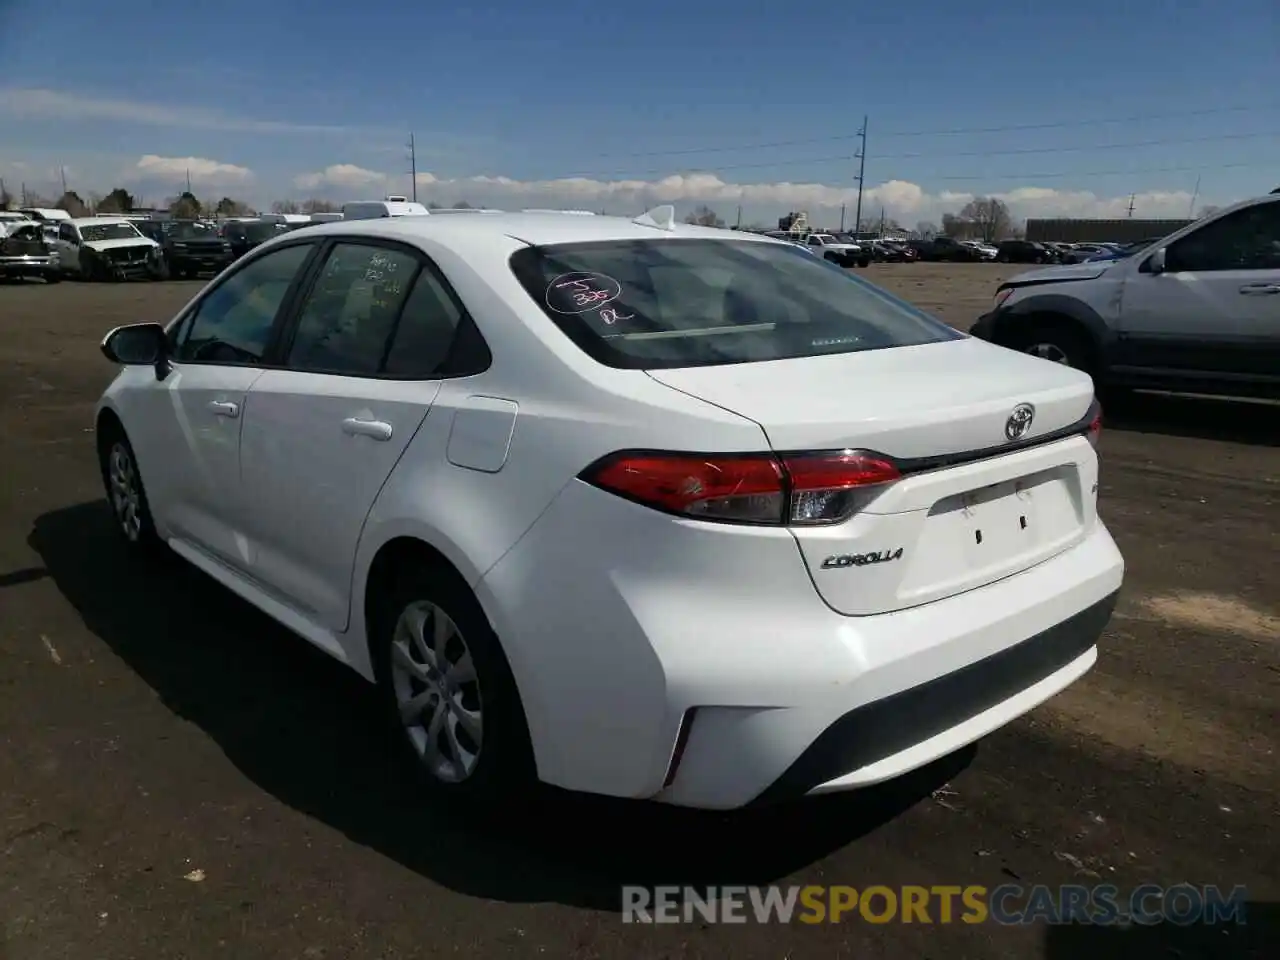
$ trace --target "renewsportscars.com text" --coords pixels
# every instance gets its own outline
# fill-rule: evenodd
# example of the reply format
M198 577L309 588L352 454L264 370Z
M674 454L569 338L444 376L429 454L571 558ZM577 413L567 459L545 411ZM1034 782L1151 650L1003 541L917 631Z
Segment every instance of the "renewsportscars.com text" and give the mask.
M1218 887L1183 884L1167 887L1146 884L1125 892L1113 884L1056 886L1008 884L990 888L982 885L874 886L709 887L622 887L622 918L624 923L800 923L815 924L843 922L945 924L1072 924L1095 925L1170 923L1176 925L1245 923L1246 889L1239 885L1225 892Z

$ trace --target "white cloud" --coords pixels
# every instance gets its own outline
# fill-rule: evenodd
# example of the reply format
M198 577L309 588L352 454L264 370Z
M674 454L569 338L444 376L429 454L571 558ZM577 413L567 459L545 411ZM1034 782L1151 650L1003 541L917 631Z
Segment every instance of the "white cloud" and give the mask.
M497 206L564 205L625 212L663 203L708 204L730 219L741 204L746 218L763 219L788 210L806 210L814 220L838 219L842 204L851 222L858 195L855 188L817 183L772 182L754 183L729 183L713 173L674 174L654 181L575 178L523 181L501 176L442 178L426 172L417 174L418 198L448 204L463 199L474 204ZM1125 216L1131 195L1107 196L1088 191L1066 191L1042 186L1023 186L987 194L1006 201L1015 219L1050 216L1107 217ZM863 191L863 217L881 212L909 227L922 220L938 221L944 212L957 212L976 194L946 189L932 194L921 185L903 180L891 180ZM345 163L295 177L295 186L346 200L361 192L394 188L402 179ZM1133 198L1135 215L1145 218L1185 218L1192 196L1185 191L1142 191Z
M165 157L154 155L145 155L138 160L131 172L134 179L184 185L189 175L194 186L218 185L242 186L254 181L253 171L245 167L200 157Z
M387 181L387 175L351 164L336 164L317 172L302 174L294 178L295 187L305 190L331 189L346 190L357 190L383 184ZM419 182L422 183L421 177L430 175L419 175Z
M167 105L121 99L97 97L41 88L0 87L0 115L28 120L97 121L267 134L335 134L350 135L360 129L336 125L305 124L238 117L199 107Z

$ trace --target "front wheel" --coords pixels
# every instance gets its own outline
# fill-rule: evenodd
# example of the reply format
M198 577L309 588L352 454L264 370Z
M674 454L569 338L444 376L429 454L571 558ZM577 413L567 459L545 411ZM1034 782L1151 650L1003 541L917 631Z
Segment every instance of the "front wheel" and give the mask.
M155 529L146 493L133 449L122 429L113 423L100 435L99 446L100 467L108 500L117 530L131 549L139 552L152 549L160 542Z
M1088 372L1093 373L1093 355L1088 340L1068 322L1036 322L1010 336L1005 345L1048 361L1065 365Z
M437 799L470 807L488 807L510 801L513 792L535 780L529 736L518 691L509 664L483 610L465 582L454 572L427 565L403 570L378 601L371 628L381 698L394 733L419 774L425 789Z

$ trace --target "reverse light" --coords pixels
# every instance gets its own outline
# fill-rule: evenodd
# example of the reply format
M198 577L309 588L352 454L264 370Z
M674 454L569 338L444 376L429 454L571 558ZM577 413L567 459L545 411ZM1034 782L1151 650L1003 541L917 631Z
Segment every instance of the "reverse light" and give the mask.
M1001 306L1007 301L1013 292L1012 288L1005 288L996 292L994 303L995 308L999 308Z
M879 488L900 478L899 470L890 460L864 451L841 451L780 455L699 455L657 452L622 452L605 458L583 472L581 479L604 490L661 511L702 520L763 525L822 525L845 520L867 503Z

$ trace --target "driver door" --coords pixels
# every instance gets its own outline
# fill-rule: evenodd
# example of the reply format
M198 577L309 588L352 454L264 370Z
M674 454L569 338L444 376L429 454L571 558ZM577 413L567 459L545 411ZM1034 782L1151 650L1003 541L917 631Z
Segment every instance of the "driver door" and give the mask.
M130 413L140 463L151 466L146 478L153 514L166 535L195 547L244 572L251 562L242 530L246 506L240 480L240 434L248 390L262 374L281 318L315 248L315 243L297 243L256 258L208 289L171 330L171 370L163 380L152 379Z

